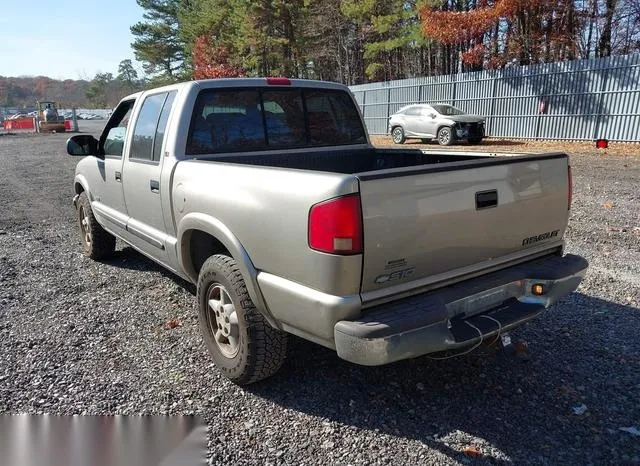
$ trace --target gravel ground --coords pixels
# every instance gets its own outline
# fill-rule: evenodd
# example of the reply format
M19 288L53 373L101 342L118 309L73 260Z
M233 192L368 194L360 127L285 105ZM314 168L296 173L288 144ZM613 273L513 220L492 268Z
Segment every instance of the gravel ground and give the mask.
M213 464L640 464L640 438L619 428L640 427L640 350L638 346L640 291L640 158L584 155L572 157L575 193L567 251L584 255L592 262L587 278L578 291L511 336L528 352L498 352L488 349L456 359L438 361L422 358L377 368L358 367L343 361L326 349L294 338L290 357L279 375L248 388L238 388L220 377L207 354L198 331L193 286L169 274L122 243L114 259L99 264L82 257L70 202L74 160L64 154L65 135L17 135L0 137L0 413L111 414L200 414L209 424L209 455ZM578 416L572 409L583 404L587 410ZM173 329L165 324L172 318L181 325Z

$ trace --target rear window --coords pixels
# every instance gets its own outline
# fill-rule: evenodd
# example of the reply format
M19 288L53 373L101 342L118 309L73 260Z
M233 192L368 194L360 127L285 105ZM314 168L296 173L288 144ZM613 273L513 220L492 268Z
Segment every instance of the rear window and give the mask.
M189 155L213 153L263 150L285 148L315 147L330 145L361 144L366 142L366 135L358 112L349 95L343 91L282 88L266 88L262 89L211 89L201 91L198 96L192 117L186 150Z

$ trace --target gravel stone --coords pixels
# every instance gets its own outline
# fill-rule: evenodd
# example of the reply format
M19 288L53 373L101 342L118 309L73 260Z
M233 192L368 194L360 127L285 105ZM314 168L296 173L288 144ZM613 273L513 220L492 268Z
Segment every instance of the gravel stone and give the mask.
M206 351L198 329L194 287L119 242L114 258L95 263L82 255L71 202L74 167L78 159L65 155L64 142L69 135L18 135L0 138L0 317L0 413L103 414L198 414L208 421L208 464L536 464L638 464L640 439L619 429L638 425L640 418L640 321L638 317L640 295L640 158L590 155L572 157L575 190L566 251L586 256L592 265L580 289L512 336L527 343L528 358L486 348L459 358L442 361L420 358L383 367L361 367L340 360L333 351L293 338L290 357L280 373L266 381L242 389L221 378ZM583 404L589 407L585 415L575 416L570 407ZM472 444L483 454L469 458L463 451ZM173 318L182 325L171 328L164 325Z

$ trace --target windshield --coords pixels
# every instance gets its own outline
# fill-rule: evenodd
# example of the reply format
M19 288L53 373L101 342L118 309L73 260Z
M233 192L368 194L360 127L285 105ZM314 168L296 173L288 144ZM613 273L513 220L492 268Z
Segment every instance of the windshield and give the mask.
M450 116L457 115L464 115L467 113L453 106L449 105L432 105L432 106L435 110L437 112L442 115Z
M263 88L225 89L208 89L201 91L197 98L192 117L186 151L190 155L213 153L341 145L362 144L368 142L357 108L347 92L334 90L267 87Z

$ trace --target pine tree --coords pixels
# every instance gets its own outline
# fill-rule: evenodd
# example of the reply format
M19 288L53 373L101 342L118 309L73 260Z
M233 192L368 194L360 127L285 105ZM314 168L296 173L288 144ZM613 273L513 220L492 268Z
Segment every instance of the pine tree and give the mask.
M184 68L184 53L185 45L180 38L179 29L178 13L180 6L181 0L135 0L145 11L143 17L145 21L137 23L131 27L131 32L136 38L132 44L136 59L143 63L143 67L146 72L161 81L171 82L179 78Z

